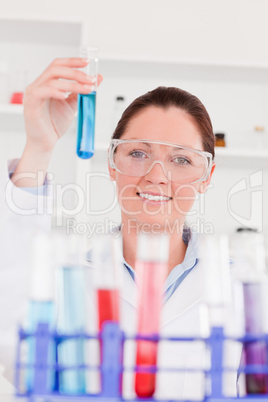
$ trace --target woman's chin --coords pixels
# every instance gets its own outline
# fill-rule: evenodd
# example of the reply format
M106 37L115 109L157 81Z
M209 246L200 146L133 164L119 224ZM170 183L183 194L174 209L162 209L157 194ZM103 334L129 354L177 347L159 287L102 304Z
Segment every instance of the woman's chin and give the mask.
M128 216L125 222L129 233L133 231L140 232L138 231L150 232L155 234L163 232L173 234L177 233L181 233L181 229L184 223L185 217L177 217L171 220L169 216L163 216L158 214L156 215L144 214L140 214L137 216Z

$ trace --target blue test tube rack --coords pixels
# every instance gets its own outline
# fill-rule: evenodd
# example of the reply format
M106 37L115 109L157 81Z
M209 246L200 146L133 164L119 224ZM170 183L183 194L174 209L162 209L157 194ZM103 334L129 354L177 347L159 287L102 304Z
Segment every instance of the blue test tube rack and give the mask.
M95 395L91 394L72 396L59 394L56 390L49 393L46 386L49 366L47 364L47 359L49 347L52 337L57 344L72 337L95 338L86 334L75 334L71 336L59 336L58 334L50 332L47 324L39 323L36 333L29 333L21 329L19 331L19 339L17 353L15 387L19 390L21 371L27 367L27 364L23 364L20 360L20 355L21 343L30 336L36 337L36 362L34 366L34 384L32 392L29 394L17 391L16 397L28 398L29 402L36 402L41 400L48 402L81 402L84 400L88 402L98 402L102 401L119 402L125 401L140 402L153 402L160 401L153 398L122 399L121 394L120 387L122 372L123 372L121 351L124 340L128 339L120 329L118 324L113 322L107 322L103 327L103 329L98 337L102 342L102 363L100 367L102 388L101 393ZM204 402L229 402L246 401L251 402L268 401L268 395L251 395L244 397L225 397L222 392L223 356L223 343L226 338L222 327L213 327L209 338L183 337L169 337L161 338L157 336L151 337L137 336L131 339L144 339L157 341L163 339L176 342L201 340L206 342L210 348L211 352L211 364L210 369L205 371L206 376L210 376L211 386L211 390L210 395L205 397ZM268 366L248 366L240 371L247 373L259 372L268 374ZM256 337L248 335L241 338L233 338L242 343L263 340L268 344L268 336ZM55 372L64 368L56 364L54 366ZM180 399L168 402L194 402ZM148 368L148 372L155 372L158 368ZM84 367L80 366L76 368L94 368L88 366Z

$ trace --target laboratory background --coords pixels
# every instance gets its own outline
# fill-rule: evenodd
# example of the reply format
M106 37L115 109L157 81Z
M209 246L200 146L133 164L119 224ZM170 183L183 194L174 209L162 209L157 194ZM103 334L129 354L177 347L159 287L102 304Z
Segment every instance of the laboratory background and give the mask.
M97 106L95 142L95 156L89 160L82 160L76 157L76 121L57 145L49 170L55 181L56 201L53 211L53 225L90 236L91 231L111 228L121 222L113 183L109 181L107 163L109 141L116 123L125 107L137 96L160 85L180 87L198 96L206 107L212 119L213 127L219 141L216 150L216 170L210 187L205 195L198 195L187 223L194 229L202 233L234 233L238 228L249 227L268 234L267 196L268 140L268 29L267 21L268 7L267 0L165 0L107 1L78 0L74 1L50 0L44 2L29 0L5 0L0 3L0 157L2 163L11 158L20 157L25 141L23 106L20 101L20 95L28 84L34 80L54 58L76 56L81 43L99 47L99 72L105 77L97 92ZM86 203L86 194L91 194Z

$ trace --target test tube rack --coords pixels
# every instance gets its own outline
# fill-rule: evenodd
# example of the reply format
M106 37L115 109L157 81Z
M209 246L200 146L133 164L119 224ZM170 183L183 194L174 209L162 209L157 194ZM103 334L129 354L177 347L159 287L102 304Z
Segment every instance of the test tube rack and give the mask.
M19 330L19 339L17 352L15 386L17 390L17 398L25 398L30 402L81 402L85 401L92 402L108 401L113 402L156 402L161 400L152 398L123 399L120 394L120 378L124 369L122 366L121 357L122 345L125 339L129 339L120 329L118 324L113 322L106 322L98 337L102 342L102 363L100 367L102 388L101 393L96 395L90 394L73 396L60 394L56 391L52 393L49 393L46 386L49 367L47 363L49 344L52 338L57 342L62 342L66 339L75 338L96 338L87 334L78 334L62 336L55 333L50 332L47 324L40 323L36 332L32 333L27 332L22 329ZM229 402L246 401L251 402L268 401L268 395L251 395L243 397L225 397L222 392L223 356L223 344L225 339L232 339L225 337L223 327L213 327L209 337L205 338L187 337L169 337L161 338L157 336L152 337L136 336L131 339L145 339L154 341L158 341L163 339L176 342L201 340L206 342L210 348L211 352L211 361L210 368L205 371L205 375L210 377L211 385L210 395L205 397L204 402ZM32 393L26 393L19 391L20 387L21 372L30 365L20 361L21 349L21 343L31 336L36 338L35 357L35 364L30 366L34 368L34 381ZM268 373L268 366L247 366L240 370L245 373ZM243 343L264 340L268 346L268 336L262 336L260 337L249 335L239 338L234 339ZM56 364L52 367L57 371L65 368ZM179 399L168 402L193 402ZM156 372L157 368L147 369L152 372ZM94 368L87 366L83 367L79 366L77 368Z

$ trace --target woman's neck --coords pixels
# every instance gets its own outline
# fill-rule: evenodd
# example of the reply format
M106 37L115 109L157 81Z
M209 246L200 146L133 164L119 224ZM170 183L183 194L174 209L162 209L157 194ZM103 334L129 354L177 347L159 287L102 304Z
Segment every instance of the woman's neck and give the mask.
M174 233L170 234L169 254L168 269L168 275L175 266L181 263L184 259L186 253L187 247L183 240L182 234L182 230L178 233ZM122 225L122 230L121 228L122 233L123 245L123 255L126 262L135 270L136 255L137 241L137 228L133 228L133 230L126 230L127 226ZM183 228L183 224L181 227Z

